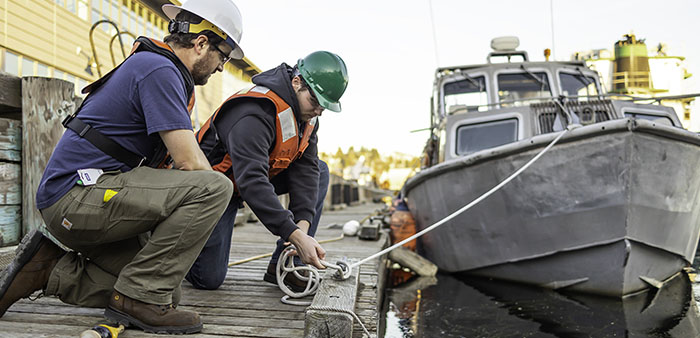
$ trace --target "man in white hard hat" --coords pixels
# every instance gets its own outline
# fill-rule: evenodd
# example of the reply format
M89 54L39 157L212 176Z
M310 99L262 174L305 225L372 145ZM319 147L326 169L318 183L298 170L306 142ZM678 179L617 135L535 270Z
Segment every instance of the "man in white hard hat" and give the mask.
M83 90L88 95L79 109L62 122L67 129L54 150L41 181L36 198L48 231L63 244L74 251L66 252L37 230L28 233L18 246L15 259L0 276L0 317L16 301L41 289L45 295L55 295L67 303L91 307L106 307L105 316L110 320L138 327L148 332L183 334L202 331L202 321L197 313L176 308L181 283L226 207L233 191L232 183L221 173L214 171L201 151L192 131L190 112L194 105L194 85L202 85L231 58L242 59L240 13L232 0L189 0L181 6L165 5L162 10L171 18L168 35L163 42L143 37L137 39L131 55L118 67ZM171 155L170 162L163 161L167 152ZM180 170L167 170L162 167L172 167Z

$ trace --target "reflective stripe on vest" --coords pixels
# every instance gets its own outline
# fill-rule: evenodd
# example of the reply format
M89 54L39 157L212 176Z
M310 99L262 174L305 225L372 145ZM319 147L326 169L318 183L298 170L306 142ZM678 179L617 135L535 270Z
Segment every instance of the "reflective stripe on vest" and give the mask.
M273 177L283 171L295 160L301 157L308 146L310 137L313 132L317 118L314 118L305 124L304 133L300 139L298 136L298 126L292 108L281 98L269 88L262 86L255 86L240 91L228 98L202 126L196 134L198 141L200 145L210 130L215 133L212 127L212 123L217 117L222 107L232 100L239 98L263 98L272 101L276 109L276 131L275 144L269 156L269 177ZM226 174L231 168L232 164L230 156L227 152L221 160L209 159L213 169ZM227 176L235 183L232 172ZM216 164L210 161L218 161ZM209 137L217 137L213 135Z

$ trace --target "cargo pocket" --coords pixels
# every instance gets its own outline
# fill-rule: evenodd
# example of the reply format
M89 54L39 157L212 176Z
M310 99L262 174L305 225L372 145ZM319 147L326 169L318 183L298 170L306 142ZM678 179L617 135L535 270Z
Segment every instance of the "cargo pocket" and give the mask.
M58 239L67 244L77 242L85 244L83 245L97 244L105 236L107 215L104 208L104 204L99 200L100 190L93 187L86 187L76 195L74 199L66 208L62 218L58 220L59 225L54 227L60 229L60 235L56 237L66 236L65 240L61 238Z
M129 222L139 222L154 223L159 222L166 218L169 214L166 207L168 201L167 190L144 189L131 187L127 187L121 190L106 203L106 207L110 210L110 223Z

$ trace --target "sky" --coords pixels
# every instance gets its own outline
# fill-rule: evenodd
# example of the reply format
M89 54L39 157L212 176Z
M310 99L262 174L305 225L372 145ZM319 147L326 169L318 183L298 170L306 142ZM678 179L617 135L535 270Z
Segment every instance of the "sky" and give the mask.
M645 38L648 46L667 43L669 54L685 56L687 70L693 74L689 91L700 93L700 1L696 0L526 0L356 0L348 1L326 0L234 0L243 15L243 34L241 45L247 57L262 70L273 68L283 62L290 64L314 51L327 50L340 55L348 65L349 85L341 100L342 113L325 111L320 119L318 151L335 152L340 146L345 152L350 146L376 148L383 154L398 152L416 156L420 155L428 135L428 131L415 131L429 127L429 108L435 69L439 67L485 63L492 37L517 35L520 40L519 50L527 51L531 61L542 61L544 48L551 48L555 60L569 60L573 52L604 48L612 50L614 43L632 31L638 39Z

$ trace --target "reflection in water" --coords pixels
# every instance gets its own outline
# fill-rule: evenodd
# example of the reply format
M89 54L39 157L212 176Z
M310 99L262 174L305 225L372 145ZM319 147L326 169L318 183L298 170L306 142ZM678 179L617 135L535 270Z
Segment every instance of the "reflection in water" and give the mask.
M700 337L700 317L687 274L680 274L657 292L649 292L620 300L581 294L567 294L525 285L481 278L438 275L436 279L417 279L387 292L388 308L386 318L386 338L426 337L514 337L624 337L635 338L650 337L667 338Z

